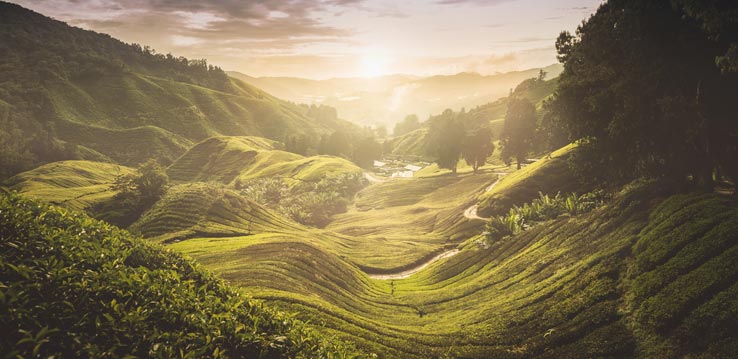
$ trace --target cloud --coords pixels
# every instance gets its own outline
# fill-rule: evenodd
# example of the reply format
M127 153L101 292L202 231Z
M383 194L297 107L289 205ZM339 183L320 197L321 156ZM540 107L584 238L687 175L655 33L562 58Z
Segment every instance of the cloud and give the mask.
M233 42L261 39L304 39L308 43L319 38L323 41L331 41L353 35L353 30L327 25L318 19L316 13L351 7L356 8L361 7L364 0L266 0L262 1L218 0L204 1L188 0L20 0L21 4L74 25L92 28L97 31L107 32L134 41L150 43L159 46L163 44L183 45L182 38L200 39L204 41ZM170 41L177 38L181 41Z
M507 2L516 1L514 0L439 0L434 3L441 5L464 5L469 4L467 5L488 6L492 6Z

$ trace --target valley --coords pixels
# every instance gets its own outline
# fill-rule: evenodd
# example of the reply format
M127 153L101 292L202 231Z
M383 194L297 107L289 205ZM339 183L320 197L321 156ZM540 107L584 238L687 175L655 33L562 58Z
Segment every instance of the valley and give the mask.
M738 91L735 20L693 1L606 1L573 33L562 30L554 45L559 64L505 73L424 76L396 75L318 80L247 75L155 49L64 23L18 5L0 1L0 324L7 332L0 339L0 354L6 357L299 358L731 358L738 350L738 199L736 195L738 127L730 104ZM236 23L258 29L345 4L324 4L302 12L241 4L233 7L258 18ZM190 32L215 30L241 12L211 13L170 12ZM208 44L177 37L195 49ZM161 6L143 13L160 14L172 10ZM218 8L204 1L197 10ZM705 50L684 52L682 46ZM431 6L473 6L439 3Z

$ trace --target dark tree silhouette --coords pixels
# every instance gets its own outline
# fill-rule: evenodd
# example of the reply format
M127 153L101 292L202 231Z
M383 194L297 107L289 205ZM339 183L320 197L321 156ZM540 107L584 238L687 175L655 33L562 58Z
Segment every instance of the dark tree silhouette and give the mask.
M686 0L660 1L611 0L602 5L595 14L578 28L574 35L563 31L555 43L565 68L551 106L559 126L571 139L580 141L582 152L578 166L582 168L594 168L604 180L625 181L640 176L656 177L678 183L690 178L693 185L710 188L715 174L723 172L736 179L736 146L738 142L738 125L733 107L738 99L738 76L733 72L738 59L738 30L738 4L734 1L711 0L703 1Z
M434 118L432 125L431 123L430 145L437 158L436 162L440 168L451 169L455 175L457 171L457 165L461 155L465 135L464 124L461 118L463 114L455 114L450 110L446 110L438 117Z
M495 147L492 141L492 133L490 129L486 127L481 127L475 131L465 139L462 155L466 162L473 167L474 174L476 174L479 168L480 167L485 164L487 158L493 154Z
M517 168L521 169L521 164L525 159L532 147L532 143L535 136L536 124L535 108L528 99L512 97L508 101L508 107L505 119L504 128L502 134L502 156L508 164L512 156L517 160Z

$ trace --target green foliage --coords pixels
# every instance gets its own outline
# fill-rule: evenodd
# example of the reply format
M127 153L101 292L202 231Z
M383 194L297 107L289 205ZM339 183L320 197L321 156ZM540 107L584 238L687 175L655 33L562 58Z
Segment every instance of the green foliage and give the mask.
M418 129L421 125L417 115L412 114L407 116L401 121L396 124L393 130L393 136L398 137L406 134Z
M329 223L334 214L345 212L355 193L364 186L365 182L363 175L359 173L344 173L324 176L317 181L301 182L291 187L285 179L281 178L271 177L254 179L240 184L241 193L249 199L273 209L300 223L312 226L322 227Z
M11 194L0 197L0 324L5 329L0 341L0 352L7 356L34 357L197 357L231 358L242 357L283 358L350 358L363 356L352 348L321 337L292 315L276 311L246 296L179 255L131 237L128 233L80 214L30 201Z
M373 165L373 161L382 158L382 147L373 136L365 137L355 144L353 150L352 161L362 168L369 168Z
M501 138L502 140L502 157L508 164L513 156L517 161L517 168L521 169L521 164L533 147L533 143L537 124L535 107L529 100L522 98L512 97L508 99L508 106Z
M139 165L135 173L120 175L110 188L117 192L111 200L97 204L91 210L98 217L125 228L132 223L147 209L166 193L169 183L169 178L165 171L156 160L151 159Z
M604 191L599 190L579 195L572 193L563 196L558 192L554 197L539 192L539 197L521 206L514 205L507 214L494 217L490 219L485 228L485 235L489 241L494 242L519 233L541 222L555 219L564 214L574 216L589 212L602 205L608 196Z
M582 149L594 155L581 157L575 164L596 169L605 179L616 183L643 176L664 178L679 183L691 177L693 185L711 189L714 173L723 173L738 179L737 151L738 129L734 116L738 77L729 71L731 60L721 63L720 58L732 59L730 48L738 41L735 30L738 3L727 1L632 1L608 1L573 34L562 32L556 42L559 58L565 65L553 102L548 107L552 114L552 125L573 140L581 140L587 145Z
M456 173L457 165L461 155L464 144L465 134L464 124L462 119L464 115L463 113L457 115L452 110L446 110L439 116L430 119L430 130L429 134L430 138L429 144L429 149L437 158L436 162L440 168L451 169L454 174Z
M479 168L485 164L488 157L491 156L495 149L495 147L492 141L492 135L491 130L487 127L481 127L465 138L462 155L468 165L471 165L475 174L476 174Z

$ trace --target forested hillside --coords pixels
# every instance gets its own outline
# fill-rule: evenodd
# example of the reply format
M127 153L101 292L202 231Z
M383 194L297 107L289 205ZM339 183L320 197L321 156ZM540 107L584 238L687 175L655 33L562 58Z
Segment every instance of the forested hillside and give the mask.
M508 110L508 104L511 98L524 98L535 104L538 110L542 110L544 101L552 95L558 83L558 78L545 80L546 73L540 73L538 77L530 78L519 83L509 95L493 102L462 111L454 111L447 109L442 113L431 116L426 120L409 117L395 127L395 138L390 140L390 147L392 154L420 156L431 158L435 157L433 142L433 127L449 121L456 123L467 132L473 132L483 127L489 129L494 140L499 140L502 136L505 117ZM541 132L535 142L538 144L538 151L545 149L546 140ZM539 124L543 122L543 112L539 111L537 115ZM414 124L407 121L417 120Z
M253 135L284 141L288 134L319 138L337 131L351 133L357 131L355 127L334 117L314 116L306 108L284 102L242 82L230 78L219 68L199 59L195 60L157 52L149 47L124 43L109 36L69 26L13 4L1 2L0 7L0 104L0 177L5 177L47 162L65 159L86 159L132 165L154 158L165 164L170 163L196 142L215 135Z

